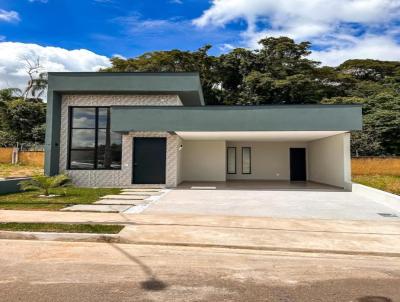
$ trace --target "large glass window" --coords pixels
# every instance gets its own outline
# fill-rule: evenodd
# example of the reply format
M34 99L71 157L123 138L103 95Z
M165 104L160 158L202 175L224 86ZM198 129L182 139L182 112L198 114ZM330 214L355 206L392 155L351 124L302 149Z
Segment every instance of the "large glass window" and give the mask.
M69 154L68 169L92 170L93 169L121 169L122 140L122 136L118 133L110 131L110 107L70 107L69 131L70 135L69 146Z
M251 148L249 147L242 147L242 174L251 174Z
M236 148L234 147L228 147L227 150L227 173L230 174L236 174Z

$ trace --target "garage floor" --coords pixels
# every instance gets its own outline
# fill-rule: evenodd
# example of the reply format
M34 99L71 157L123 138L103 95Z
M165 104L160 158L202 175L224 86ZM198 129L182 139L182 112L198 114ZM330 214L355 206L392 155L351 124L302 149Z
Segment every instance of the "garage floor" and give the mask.
M172 190L156 202L152 203L144 212L148 214L161 214L159 213L210 215L267 217L288 218L344 219L349 220L373 220L400 221L400 212L395 211L384 205L351 192L346 192L337 188L309 182L298 183L282 182L252 182L230 181L225 183L184 183L176 189ZM399 217L383 217L377 213L384 213L395 214ZM216 187L216 189L190 189L194 186L202 188L207 187Z

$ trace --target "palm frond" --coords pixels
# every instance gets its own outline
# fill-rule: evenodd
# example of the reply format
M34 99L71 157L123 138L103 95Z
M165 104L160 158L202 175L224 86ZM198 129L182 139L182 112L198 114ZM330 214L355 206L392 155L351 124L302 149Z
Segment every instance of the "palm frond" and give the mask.
M71 179L70 179L68 175L64 174L54 176L51 180L51 184L50 187L52 188L59 187L63 187L72 185Z

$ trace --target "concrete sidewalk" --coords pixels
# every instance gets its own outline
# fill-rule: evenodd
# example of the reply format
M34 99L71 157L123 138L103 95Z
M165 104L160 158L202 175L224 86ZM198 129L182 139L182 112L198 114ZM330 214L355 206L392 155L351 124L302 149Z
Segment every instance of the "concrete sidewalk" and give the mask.
M276 218L231 216L192 215L190 214L167 214L161 215L139 214L115 213L71 212L43 211L32 211L0 210L0 222L43 222L66 223L98 223L144 225L168 225L216 227L261 229L282 230L311 231L321 231L341 233L344 232L370 234L400 234L400 222L394 221L376 221L312 219L298 219Z
M363 233L359 231L347 232L323 231L319 229L298 230L290 229L264 229L219 227L164 225L138 225L125 227L119 234L122 243L137 244L183 246L200 247L212 247L277 251L298 252L308 252L336 254L373 255L400 257L400 234L373 234Z
M44 222L85 223L119 223L128 225L119 235L122 242L129 243L207 247L224 247L269 250L350 254L383 255L400 257L400 222L365 221L296 219L260 218L252 217L203 216L187 215L151 215L118 213L118 214L47 212L31 211L0 211L0 222Z

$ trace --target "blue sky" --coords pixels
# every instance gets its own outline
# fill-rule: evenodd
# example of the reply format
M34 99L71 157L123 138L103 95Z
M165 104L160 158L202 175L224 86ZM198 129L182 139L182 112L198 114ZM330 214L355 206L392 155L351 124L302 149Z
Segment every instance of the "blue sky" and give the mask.
M195 49L206 43L217 43L232 42L235 34L228 29L226 33L189 28L184 26L185 22L200 16L209 5L208 1L202 1L190 0L183 3L166 0L139 1L125 0L96 1L92 0L50 0L46 2L38 1L31 2L22 0L11 1L0 0L0 8L5 10L18 12L20 21L1 24L1 34L6 36L8 40L51 46L57 46L69 49L84 48L89 49L99 54L110 56L117 54L128 56L134 56L150 50L177 48L186 49Z
M290 36L298 42L307 40L313 43L313 58L327 65L335 66L349 58L367 58L387 60L400 60L400 0L209 0L30 0L0 0L0 88L10 86L22 86L26 79L26 59L40 58L44 71L79 71L96 70L109 65L109 57L116 55L127 57L133 57L148 51L173 49L194 50L208 43L214 45L210 53L218 55L235 47L257 48L257 41L266 36Z
M69 49L85 48L102 55L110 56L117 54L129 57L137 55L147 51L177 48L191 50L198 48L207 43L215 44L214 54L220 52L218 46L228 43L234 43L240 33L241 24L231 24L222 30L213 28L207 29L192 26L191 21L201 15L210 5L208 1L186 0L178 1L160 0L144 1L122 0L52 0L44 1L14 0L0 0L0 9L18 12L20 21L0 24L0 32L7 40L28 43L35 43L45 46L56 46Z

